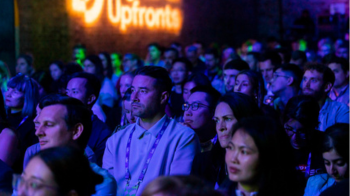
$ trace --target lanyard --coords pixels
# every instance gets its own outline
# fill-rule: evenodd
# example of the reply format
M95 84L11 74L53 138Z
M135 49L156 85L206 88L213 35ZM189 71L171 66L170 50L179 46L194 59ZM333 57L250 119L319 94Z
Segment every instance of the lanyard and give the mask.
M307 165L305 173L305 177L309 177L310 176L310 172L311 168L310 170L311 166L311 153L310 151L307 163Z
M157 135L157 137L148 155L148 157L144 165L141 173L138 179L138 183L136 188L138 188L138 185L143 181L144 177L149 165L151 159L158 145L160 140L164 133L170 121L170 118L166 117L166 119L160 131ZM126 181L127 179L127 186L129 186L129 183L131 179L129 168L130 152L131 140L136 127L136 125L135 125L132 130L129 136L127 143L126 153L125 166L126 171L125 176Z
M27 120L28 116L25 116L19 124L16 129L16 130Z

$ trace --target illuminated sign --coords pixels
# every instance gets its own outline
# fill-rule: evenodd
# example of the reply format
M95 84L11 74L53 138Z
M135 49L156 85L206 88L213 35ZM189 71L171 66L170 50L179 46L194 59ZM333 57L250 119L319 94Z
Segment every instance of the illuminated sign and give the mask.
M145 27L149 29L156 29L163 30L176 33L180 32L182 25L182 11L177 7L180 7L181 0L157 0L165 5L164 6L158 7L142 6L139 0L125 0L124 4L121 0L71 0L72 11L83 13L86 24L92 24L97 21L102 12L103 7L106 1L108 18L111 23L119 25L120 30L124 32L128 30L128 27ZM173 7L175 3L176 7ZM151 2L158 1L154 0Z

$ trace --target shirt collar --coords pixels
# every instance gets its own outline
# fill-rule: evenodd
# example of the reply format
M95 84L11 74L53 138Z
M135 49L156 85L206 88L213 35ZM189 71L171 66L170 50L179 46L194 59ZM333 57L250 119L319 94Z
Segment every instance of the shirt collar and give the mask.
M141 138L145 132L150 132L154 137L158 137L157 136L165 121L167 117L167 115L164 115L161 119L148 130L145 129L140 126L140 118L137 118L135 125L136 127L135 132L135 134L140 140Z
M323 106L322 107L320 111L320 113L324 111L324 110L327 111L329 104L332 100L328 97L327 97Z

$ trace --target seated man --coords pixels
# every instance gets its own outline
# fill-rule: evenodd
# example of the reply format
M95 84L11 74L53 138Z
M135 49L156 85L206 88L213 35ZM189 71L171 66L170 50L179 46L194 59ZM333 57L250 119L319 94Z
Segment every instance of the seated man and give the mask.
M186 127L181 125L174 120L169 118L165 113L165 108L168 102L170 92L171 92L172 83L167 72L164 68L156 66L146 66L137 70L131 86L132 114L138 118L135 124L131 124L124 129L116 132L107 140L105 153L103 159L103 168L107 169L115 178L117 182L117 195L140 195L146 184L161 175L189 175L194 157L200 150L198 138L194 131Z
M25 155L25 159L24 168L31 157L35 155L38 151L52 147L64 146L68 144L72 144L78 147L83 151L86 147L91 134L91 111L82 104L79 100L64 96L57 96L56 98L41 102L43 107L35 120L36 131L35 133L39 139L39 143L28 148ZM104 177L104 181L100 184L96 186L96 195L115 195L116 185L115 181L109 173L90 161L91 169Z
M277 99L274 100L274 108L279 114L283 114L284 109L287 104L289 99L299 94L301 80L303 75L303 71L296 65L292 64L286 64L276 70L271 81L271 85L270 89Z
M97 77L88 73L80 72L73 75L71 80L67 83L66 94L71 97L78 99L86 105L90 110L93 106L98 98L101 86L99 81ZM99 119L96 115L92 114L91 116L92 122L92 131L91 136L88 142L88 146L92 149L96 156L96 163L100 166L102 166L102 159L105 147L106 142L108 138L112 133L109 129L107 125Z
M348 105L349 107L349 61L343 58L334 58L336 59L332 59L328 65L328 66L333 72L335 76L335 81L332 89L329 94L329 96L332 100L340 102Z
M227 64L224 65L223 71L223 75L226 92L232 92L234 91L235 81L236 75L241 71L250 69L249 64L244 61L240 59L230 60Z
M324 65L315 63L311 63L306 65L305 72L303 76L302 85L302 93L305 95L309 95L314 97L318 102L320 107L319 118L319 122L320 122L318 130L325 131L329 127L337 123L349 123L349 107L342 103L335 101L331 100L328 96L328 94L332 88L335 80L335 76L331 69Z
M274 70L278 68L281 64L282 63L282 59L280 55L276 52L274 51L269 52L263 53L259 62L259 69L261 72L263 76L265 83L265 87L268 88L268 85L273 77Z

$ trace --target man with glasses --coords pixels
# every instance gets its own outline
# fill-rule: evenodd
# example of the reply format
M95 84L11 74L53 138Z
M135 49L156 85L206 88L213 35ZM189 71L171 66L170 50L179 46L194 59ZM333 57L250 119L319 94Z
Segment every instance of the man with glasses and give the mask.
M134 77L131 88L132 113L138 118L136 123L128 125L125 129L118 131L107 140L106 147L103 159L103 168L107 169L115 178L117 182L117 195L140 195L147 184L155 178L161 175L186 175L190 174L192 163L195 156L200 150L198 138L194 131L181 125L174 120L169 118L165 113L165 108L168 103L169 95L171 91L172 83L167 71L164 68L156 66L146 66L137 70Z
M283 114L284 109L289 99L299 94L300 89L300 85L303 73L301 69L296 65L292 64L287 64L279 68L274 72L273 77L271 81L271 85L270 89L277 99L274 100L274 107L276 111L280 114Z
M184 114L184 124L189 127L193 129L197 134L201 143L202 151L206 151L210 150L213 145L212 139L216 136L216 130L215 123L212 119L214 115L216 104L221 95L219 92L212 87L197 86L191 90L191 94L186 102L183 106Z

